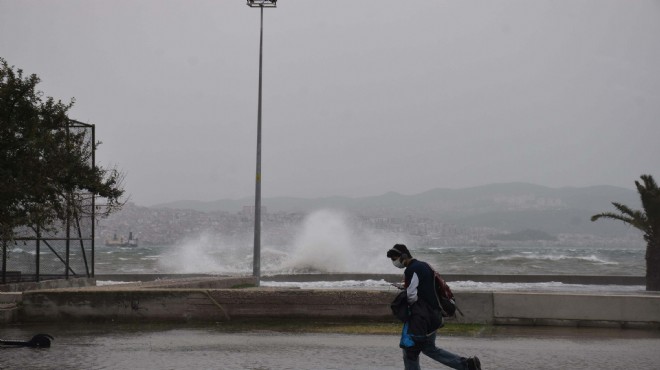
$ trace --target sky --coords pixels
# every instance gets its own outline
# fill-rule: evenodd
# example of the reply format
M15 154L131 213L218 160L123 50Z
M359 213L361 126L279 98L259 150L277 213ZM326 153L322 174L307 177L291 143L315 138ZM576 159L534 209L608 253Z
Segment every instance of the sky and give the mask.
M660 0L576 0L424 1L280 0L276 9L264 9L262 197L372 196L392 191L410 195L436 188L459 188L509 182L525 182L552 187L610 185L632 188L641 174L660 175ZM183 199L208 201L255 196L260 10L247 7L244 0L0 0L0 58L43 81L37 87L46 95L65 101L76 98L69 117L96 126L98 165L123 171L130 201L147 206Z

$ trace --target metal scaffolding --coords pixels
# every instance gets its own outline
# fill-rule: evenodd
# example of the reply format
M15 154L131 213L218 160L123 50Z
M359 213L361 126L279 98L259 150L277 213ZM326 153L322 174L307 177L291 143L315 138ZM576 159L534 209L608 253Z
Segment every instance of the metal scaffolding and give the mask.
M17 236L12 243L5 246L0 246L2 250L2 264L0 268L0 284L19 282L32 282L51 279L67 279L71 277L94 277L94 262L95 212L96 208L94 194L85 192L74 193L71 201L76 202L75 210L69 220L60 220L49 232L32 227L24 227L16 231ZM84 135L85 144L91 148L90 165L95 167L95 126L71 120L67 128L68 133ZM36 177L34 181L42 181Z

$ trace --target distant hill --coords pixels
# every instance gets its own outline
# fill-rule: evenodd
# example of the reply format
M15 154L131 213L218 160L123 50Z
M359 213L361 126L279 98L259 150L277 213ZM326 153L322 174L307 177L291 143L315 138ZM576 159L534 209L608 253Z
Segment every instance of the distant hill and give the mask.
M522 231L513 233L503 234L490 236L489 239L497 241L538 241L542 240L549 241L556 241L558 237L555 237L543 231L526 229Z
M382 212L400 214L425 214L431 216L444 216L457 219L497 212L532 211L586 210L593 212L611 210L611 202L615 201L635 207L640 203L637 193L630 189L611 186L605 186L552 188L524 183L506 183L459 189L448 189L440 188L413 195L407 195L391 192L376 196L362 197L340 197L306 198L284 197L262 198L262 204L271 212L306 212L324 208L344 209L361 213ZM207 202L188 200L181 200L155 205L149 208L187 209L205 212L223 211L228 212L237 212L242 210L244 206L251 206L255 203L253 196L239 199L227 199Z
M614 210L610 202L618 202L640 209L640 201L635 190L611 186L573 187L553 188L525 183L502 183L459 189L435 189L412 195L404 195L392 192L376 196L351 198L347 197L304 198L286 197L263 198L262 203L269 212L310 212L318 209L332 208L372 217L404 217L408 216L423 217L468 227L486 227L513 232L520 232L524 230L538 230L551 235L566 233L612 236L630 232L629 226L612 221L591 222L589 217L595 213ZM218 211L239 212L245 206L254 205L253 197L209 202L191 201L178 201L156 205L150 208L188 209L206 212Z

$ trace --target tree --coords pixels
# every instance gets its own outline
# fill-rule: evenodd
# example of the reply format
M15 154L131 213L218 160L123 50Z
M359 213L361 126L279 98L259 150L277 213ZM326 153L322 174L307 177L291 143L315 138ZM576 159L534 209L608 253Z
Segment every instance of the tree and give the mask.
M646 290L651 291L660 291L660 189L651 175L641 175L642 182L634 181L640 195L643 211L631 209L627 206L614 202L612 204L620 213L613 213L609 212L597 214L592 216L591 220L595 221L601 218L608 218L622 221L640 230L644 233L644 238L647 243L646 256Z
M96 143L91 142L84 131L72 129L72 120L66 115L75 102L64 103L51 97L44 98L44 94L35 87L41 80L34 74L24 77L22 69L15 69L0 57L0 243L5 246L16 237L16 229L52 230L58 222L81 216L82 206L92 196L103 198L109 207L104 208L100 213L110 213L122 205L120 199L124 192L122 185L123 174L116 169L107 169L94 165L92 158Z

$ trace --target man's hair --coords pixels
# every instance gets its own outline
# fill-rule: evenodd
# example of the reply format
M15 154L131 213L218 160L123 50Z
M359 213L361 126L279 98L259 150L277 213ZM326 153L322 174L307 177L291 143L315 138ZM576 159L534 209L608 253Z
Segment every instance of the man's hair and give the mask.
M395 244L387 253L387 257L390 258L395 257L399 257L405 254L408 257L403 257L406 258L412 258L412 255L408 249L404 244Z

